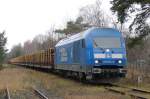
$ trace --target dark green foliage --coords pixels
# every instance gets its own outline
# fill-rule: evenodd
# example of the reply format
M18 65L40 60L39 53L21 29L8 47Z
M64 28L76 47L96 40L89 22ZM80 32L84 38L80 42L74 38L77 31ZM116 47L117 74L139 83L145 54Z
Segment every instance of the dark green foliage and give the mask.
M60 33L65 33L67 36L67 34L76 33L83 31L87 26L88 28L88 24L81 23L83 22L83 21L82 17L78 17L75 22L73 21L68 21L67 24L66 28L62 29L59 29L55 30L55 32Z
M142 38L136 37L134 38L129 38L127 44L128 47L131 48L132 48L136 45L142 45L143 43L143 42Z
M10 52L9 54L11 55L8 57L14 58L22 55L23 54L23 50L21 44L20 44L13 46L13 47Z
M142 12L137 15L140 15L144 17L145 16L145 18L149 18L146 16L146 14L148 15L150 8L150 0L114 0L111 2L113 5L111 9L113 12L117 12L118 18L118 20L122 23L124 23L126 18L128 14L127 13L129 8L131 8L133 4L141 4L141 10L144 10ZM132 11L132 14L135 10L136 9L132 9L131 13ZM147 14L144 12L148 12Z
M136 40L138 44L140 40L144 40L142 39L149 34L150 28L150 24L149 24L146 22L149 17L150 19L150 0L114 0L111 2L113 5L111 9L113 12L117 12L118 20L121 24L125 23L127 18L128 17L132 17L127 14L131 13L135 13L136 11L136 15L133 21L130 25L129 30L130 28L130 31L134 32L134 35L135 33L137 37L135 38L133 38L133 43L132 41L131 45L136 44ZM139 9L138 9L134 7L133 8L133 4L137 4L141 6Z
M5 32L4 30L1 34L0 32L0 64L2 64L2 62L3 62L6 55L6 51L7 51L5 47L7 40L7 38L5 36Z
M124 23L125 19L127 15L126 10L129 9L130 5L131 7L130 2L132 0L114 0L111 2L113 5L111 9L113 12L117 12L118 17L118 21L121 21L119 22Z
M142 45L145 38L148 34L149 32L150 34L150 27L148 26L144 26L143 24L143 29L139 30L135 30L139 33L135 33L140 35L139 36L134 38L130 38L128 39L128 43L127 44L129 48L135 47L133 46L136 45Z

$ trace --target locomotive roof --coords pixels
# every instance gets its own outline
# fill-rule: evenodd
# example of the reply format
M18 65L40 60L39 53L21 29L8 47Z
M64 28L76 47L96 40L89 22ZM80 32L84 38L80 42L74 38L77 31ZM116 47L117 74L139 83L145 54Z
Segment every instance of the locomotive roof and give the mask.
M93 34L91 33L95 30L100 30L104 32L100 34L103 35L110 35L110 36L114 35L118 35L118 33L119 33L120 36L121 33L115 29L111 28L103 28L93 27L91 28L90 28L87 30L76 34L69 37L67 37L59 41L55 46L56 47L67 44L72 42L77 41L84 38L89 34ZM109 30L110 31L115 31L113 30L117 31L116 33L110 33L106 32Z

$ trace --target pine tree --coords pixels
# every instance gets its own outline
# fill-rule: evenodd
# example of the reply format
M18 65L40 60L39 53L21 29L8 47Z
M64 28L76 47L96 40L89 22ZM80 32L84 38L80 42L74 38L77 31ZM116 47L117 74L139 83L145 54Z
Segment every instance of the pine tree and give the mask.
M139 43L139 41L142 41L146 36L150 34L150 24L146 21L149 20L150 16L150 0L114 0L111 2L113 6L111 8L112 11L117 13L118 21L122 24L126 22L129 17L135 18L134 19L130 25L129 28L130 32L136 34L136 37L131 39L133 40L131 41L133 41L131 45L133 44L133 45L137 43ZM129 15L133 13L134 13L135 15L135 17ZM135 6L139 5L140 7L138 8Z
M0 64L2 64L6 55L7 48L6 50L5 46L7 41L7 38L5 36L5 32L4 30L1 34L0 32Z
M84 30L88 27L89 27L89 25L85 23L83 23L83 18L82 17L78 17L75 21L68 21L66 27L67 28L61 29L56 29L55 32L62 33L67 34L65 35L78 33Z

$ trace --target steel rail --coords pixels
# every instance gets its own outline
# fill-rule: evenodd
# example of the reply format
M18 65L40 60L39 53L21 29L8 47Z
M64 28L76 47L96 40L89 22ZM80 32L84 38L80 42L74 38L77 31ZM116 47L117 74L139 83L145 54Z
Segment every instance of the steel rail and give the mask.
M10 97L10 93L8 87L6 87L6 99L12 99Z
M134 94L131 91L134 91L134 92L147 93L147 94L150 94L150 93L143 90L137 89L136 88L128 88L129 89L129 91L125 91L125 92L124 91L121 91L110 87L105 87L106 90L110 91L115 93L121 94L121 95L128 95L135 98L138 98L138 99L149 99L149 97L143 96L144 95ZM117 87L120 87L120 88L127 88L127 87L125 87L123 86L123 87L120 86L117 86ZM116 87L116 86L115 86Z
M33 89L41 98L46 99L50 99L40 91L38 89L34 88Z

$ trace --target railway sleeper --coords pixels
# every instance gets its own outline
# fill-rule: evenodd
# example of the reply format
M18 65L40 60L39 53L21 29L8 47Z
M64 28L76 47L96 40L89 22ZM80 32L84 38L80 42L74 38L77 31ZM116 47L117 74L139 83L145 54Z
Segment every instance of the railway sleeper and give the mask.
M132 97L130 98L137 99L150 99L148 97L144 97L139 95L132 94L128 94Z
M127 94L125 92L117 90L110 88L106 87L105 89L109 90L110 91L124 95Z

